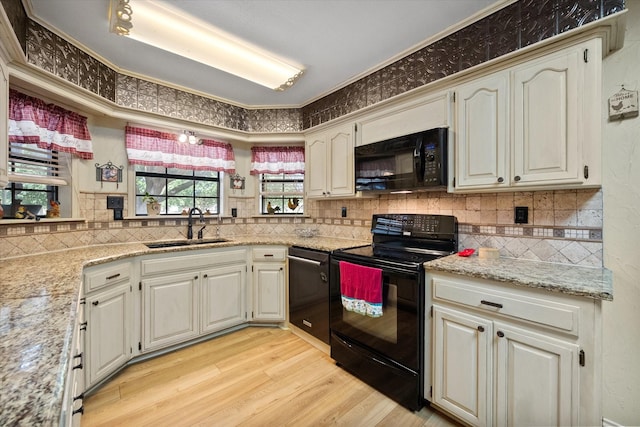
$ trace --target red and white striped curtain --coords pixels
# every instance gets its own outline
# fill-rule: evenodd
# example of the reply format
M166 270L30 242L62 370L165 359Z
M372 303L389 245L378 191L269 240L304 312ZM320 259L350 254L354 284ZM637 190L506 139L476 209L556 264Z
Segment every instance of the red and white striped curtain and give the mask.
M178 136L170 133L148 129L126 126L126 146L129 163L151 166L160 166L190 170L198 170L221 171L235 174L235 159L233 149L230 144L202 138L201 144L182 143L178 141Z
M277 147L261 147L252 147L251 171L249 172L253 175L258 174L304 174L305 168L305 154L304 147L289 147L285 146Z
M71 153L83 159L93 159L92 141L87 126L87 118L76 113L51 104L47 104L43 100L25 95L11 88L9 98L9 120L8 127L9 142L18 143L36 144L39 148Z

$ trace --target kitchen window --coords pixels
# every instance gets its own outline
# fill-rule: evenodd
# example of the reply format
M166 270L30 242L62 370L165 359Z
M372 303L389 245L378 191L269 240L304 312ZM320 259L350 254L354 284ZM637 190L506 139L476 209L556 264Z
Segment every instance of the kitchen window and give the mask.
M66 186L69 181L69 169L67 165L68 159L65 153L42 149L33 144L10 143L8 167L10 182L2 191L2 202L4 214L4 218L15 218L20 206L24 207L29 213L39 217L45 216L51 201L59 202L59 186ZM24 212L17 215L24 217Z
M262 214L304 214L304 174L283 174L260 174L260 210Z
M93 159L92 143L87 124L87 118L76 113L10 88L9 94L8 147L8 184L1 192L4 218L31 219L35 217L71 217L73 212L72 203L74 201L71 175L72 165L78 159L89 160Z
M161 214L174 215L182 214L185 210L189 211L192 207L198 207L204 212L216 215L220 213L220 184L223 173L212 171L198 171L175 168L167 168L160 166L135 165L136 208L136 215L147 215L147 208L144 198L147 194L155 198L161 204Z
M252 150L251 169L250 174L258 176L260 197L259 209L260 213L265 215L274 214L304 214L304 181L305 157L304 146L283 146L277 147L253 146Z
M160 215L179 215L195 207L199 208L202 212L217 215L221 213L221 184L225 172L235 174L235 158L231 144L205 139L196 139L191 142L182 142L176 134L157 130L127 126L125 130L127 155L135 175L135 215L147 215L147 201L150 196L160 204Z

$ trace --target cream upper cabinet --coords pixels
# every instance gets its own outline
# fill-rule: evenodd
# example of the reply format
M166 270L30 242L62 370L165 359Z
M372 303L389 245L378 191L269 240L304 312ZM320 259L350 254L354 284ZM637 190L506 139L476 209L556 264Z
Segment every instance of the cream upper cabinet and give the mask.
M594 39L529 61L460 86L457 91L456 108L455 188L456 192L517 190L522 189L575 188L598 187L601 183L600 127L601 41Z
M6 64L0 55L0 118L4 123L8 123L8 105L9 101L8 96L9 89L8 88L8 80L9 76ZM8 182L8 174L7 170L8 166L8 134L5 127L5 131L0 132L0 188L4 188Z
M502 72L466 84L458 88L456 101L457 123L457 149L455 153L456 190L480 188L495 188L508 186L508 108L508 90L509 76L507 72Z
M306 172L305 181L307 197L314 198L339 197L354 196L354 157L355 124L347 124L309 135L306 139Z

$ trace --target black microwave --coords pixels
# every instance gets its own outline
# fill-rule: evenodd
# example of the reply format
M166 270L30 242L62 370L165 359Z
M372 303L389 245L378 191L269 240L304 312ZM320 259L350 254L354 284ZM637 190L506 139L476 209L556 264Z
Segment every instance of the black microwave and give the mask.
M429 190L447 187L447 180L448 128L436 128L356 147L355 152L355 183L356 191L374 191L383 192Z

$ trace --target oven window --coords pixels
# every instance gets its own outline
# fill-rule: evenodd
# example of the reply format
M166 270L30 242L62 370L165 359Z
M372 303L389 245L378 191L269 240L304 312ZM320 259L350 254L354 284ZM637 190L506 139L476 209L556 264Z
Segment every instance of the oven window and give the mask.
M383 315L377 318L373 318L345 310L343 310L343 321L358 330L366 333L379 339L395 344L398 342L398 322L397 299L397 285L390 284L385 283L383 287Z

